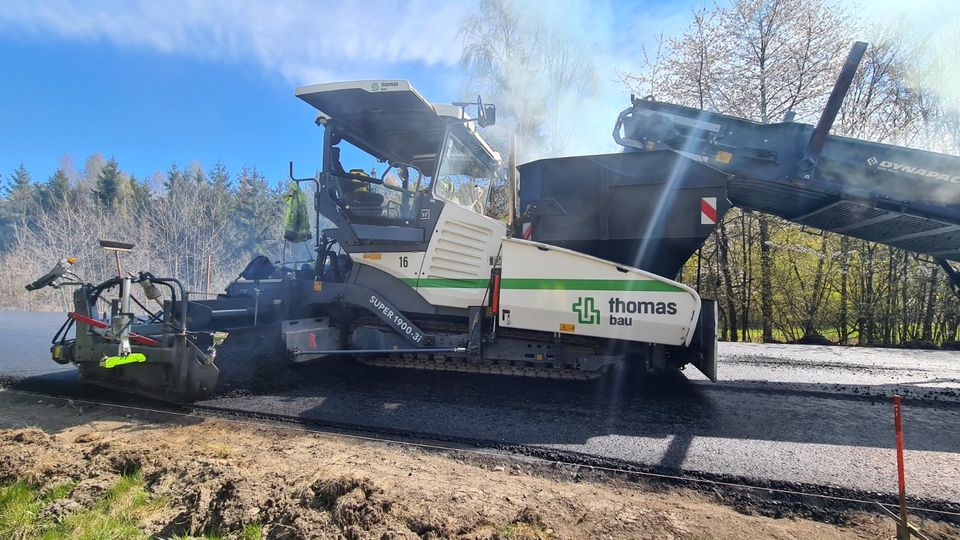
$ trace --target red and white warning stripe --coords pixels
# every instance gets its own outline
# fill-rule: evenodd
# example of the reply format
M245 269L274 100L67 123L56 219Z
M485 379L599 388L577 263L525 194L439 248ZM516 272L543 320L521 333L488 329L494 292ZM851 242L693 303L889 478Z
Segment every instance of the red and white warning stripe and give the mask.
M524 222L522 225L522 236L524 240L530 240L532 237L532 223L528 222Z
M703 197L701 200L700 209L701 225L715 225L717 222L717 197Z

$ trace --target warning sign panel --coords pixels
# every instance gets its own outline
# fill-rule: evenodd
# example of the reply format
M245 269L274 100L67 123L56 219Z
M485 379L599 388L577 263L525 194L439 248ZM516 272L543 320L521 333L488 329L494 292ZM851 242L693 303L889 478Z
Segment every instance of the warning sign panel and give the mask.
M701 200L701 225L715 225L717 222L717 197L703 197Z

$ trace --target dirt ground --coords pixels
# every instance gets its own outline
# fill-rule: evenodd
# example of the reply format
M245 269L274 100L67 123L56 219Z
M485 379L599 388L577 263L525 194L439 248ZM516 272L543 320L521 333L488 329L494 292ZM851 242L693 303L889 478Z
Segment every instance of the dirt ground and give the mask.
M566 538L573 539L620 538L892 538L893 522L871 514L848 514L839 526L794 517L777 519L737 511L702 493L592 477L586 480L570 472L507 457L494 457L351 438L227 420L181 417L47 400L0 390L0 484L25 481L42 493L67 484L72 488L59 499L46 503L40 514L57 520L79 509L88 508L125 474L142 476L146 492L166 503L143 515L139 525L144 535L162 538L211 535L229 538L249 534L249 523L265 538L337 538L358 539L453 538L476 539ZM960 538L960 529L926 520L923 531L936 538Z

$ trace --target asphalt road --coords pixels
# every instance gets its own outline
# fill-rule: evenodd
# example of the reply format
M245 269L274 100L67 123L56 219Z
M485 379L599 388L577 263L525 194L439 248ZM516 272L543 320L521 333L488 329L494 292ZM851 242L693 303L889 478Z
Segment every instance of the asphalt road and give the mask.
M632 463L657 470L690 472L763 482L815 484L870 492L893 493L896 489L893 419L889 395L903 394L908 491L917 497L960 503L960 353L810 346L721 344L720 383L711 383L691 370L676 379L628 380L621 372L595 382L569 382L375 368L348 362L330 362L297 371L303 383L294 388L269 394L219 398L204 403L243 410L291 415L318 421L456 440L482 441L490 445L523 445L547 452L575 453L616 463ZM37 390L75 386L75 375L47 358L49 338L63 319L58 315L0 312L0 378Z
M61 313L27 312L6 311L0 310L0 380L17 379L64 371L72 372L75 368L57 364L50 359L49 351L52 338L66 317Z

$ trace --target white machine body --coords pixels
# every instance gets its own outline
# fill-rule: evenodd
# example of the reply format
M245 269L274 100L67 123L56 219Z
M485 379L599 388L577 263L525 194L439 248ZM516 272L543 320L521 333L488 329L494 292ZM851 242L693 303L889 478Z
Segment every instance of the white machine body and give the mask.
M414 156L435 168L431 196L444 202L439 218L427 233L428 245L401 252L351 252L353 263L374 267L393 276L416 291L429 305L460 309L496 305L499 326L558 334L571 334L626 341L677 346L690 346L702 308L700 296L690 287L652 273L555 246L507 237L506 225L485 215L484 196L474 200L462 197L463 190L473 188L485 195L492 175L491 166L501 159L476 132L476 122L469 122L462 106L430 104L405 81L373 80L317 85L298 89L296 94L318 109L320 123L349 119L361 103L372 111L365 119L382 121L380 110L402 110L407 121L434 129L444 128L448 134L437 154ZM344 130L359 147L373 150L393 140L374 129L361 138L359 125ZM499 298L492 299L491 277L500 266ZM380 126L389 135L392 124Z
M700 296L688 286L639 269L625 266L559 247L524 240L504 238L502 242L501 256L502 260L498 317L500 326L556 333L576 334L595 337L670 345L689 345L695 330L701 307Z

